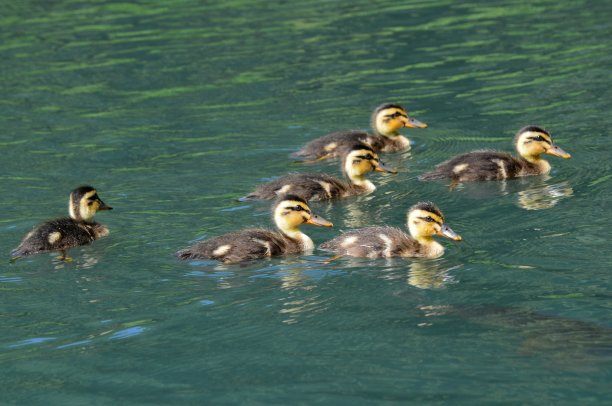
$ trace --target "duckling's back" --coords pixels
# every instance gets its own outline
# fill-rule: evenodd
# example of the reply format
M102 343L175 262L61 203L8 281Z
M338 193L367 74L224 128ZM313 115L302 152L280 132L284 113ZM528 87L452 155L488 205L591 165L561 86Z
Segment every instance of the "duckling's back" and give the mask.
M228 263L232 263L279 255L287 253L293 252L295 247L291 246L289 241L285 239L279 234L268 230L258 229L250 229L230 233L215 237L208 240L197 243L192 246L177 252L176 255L179 259L189 260L190 259L208 259L219 260Z
M350 130L336 132L326 135L311 141L298 151L291 154L291 157L297 158L322 159L338 157L342 151L357 144L363 143L371 146L376 151L383 147L383 142L379 140L381 137L371 135L363 131L354 131Z
M309 201L327 200L344 196L348 192L349 188L345 182L326 174L320 173L301 173L299 174L290 174L261 185L253 192L243 198L244 200L255 199L262 199L266 200L275 199L280 195L287 194L293 194Z
M400 256L411 256L416 257L421 256L421 248L419 243L407 234L397 228L385 226L378 227L367 227L346 232L335 238L320 245L320 249L335 252L341 255L348 255L352 256L374 258Z
M100 237L108 234L108 230L105 226L95 223L88 223L78 222L70 218L62 218L46 222L38 226L25 236L20 245L11 252L13 258L44 252L66 250L73 247L88 244Z
M486 150L480 150L467 153L454 157L440 164L433 170L420 176L420 180L428 180L451 179L455 181L470 181L501 180L515 177L520 175L523 166L522 162L513 157L508 153Z

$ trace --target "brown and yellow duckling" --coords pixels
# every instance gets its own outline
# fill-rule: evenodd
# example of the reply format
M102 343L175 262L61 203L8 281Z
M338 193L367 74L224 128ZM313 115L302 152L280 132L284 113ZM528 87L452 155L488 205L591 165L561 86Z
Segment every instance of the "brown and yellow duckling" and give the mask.
M247 229L226 234L209 239L177 252L176 256L180 259L210 259L217 260L227 263L232 263L286 254L293 254L312 251L314 247L313 241L305 234L300 231L299 227L303 224L309 224L327 227L333 227L332 223L312 213L306 201L296 195L287 195L280 198L273 207L273 216L278 232L262 229Z
M444 223L444 217L441 211L431 202L419 202L410 208L407 215L407 226L411 235L408 235L397 228L385 226L369 227L350 231L320 245L320 249L334 252L341 256L347 255L357 257L379 258L384 257L400 257L435 258L442 256L444 252L444 247L432 238L436 235L443 236L458 241L462 240L460 236Z
M289 193L297 195L306 200L328 200L370 193L377 188L365 176L372 171L396 173L382 162L372 148L363 144L353 146L344 153L342 164L342 170L348 181L339 179L323 173L305 173L287 175L262 185L253 192L243 198L243 200L254 199L262 199L267 200L276 198L280 195Z
M487 150L474 151L457 156L440 164L432 171L421 175L420 179L427 180L450 179L454 182L494 180L503 180L517 177L546 174L550 171L551 167L549 163L540 156L544 153L567 159L572 156L554 144L551 134L539 126L530 125L519 130L514 139L514 144L519 156L515 157L507 153Z
M374 110L371 119L372 134L362 131L342 131L329 134L316 139L308 143L300 150L292 154L292 157L314 160L319 160L338 157L343 149L358 143L364 143L370 145L375 152L395 152L410 149L410 143L408 139L400 134L399 130L403 128L427 128L426 124L410 117L404 108L397 104L387 103L381 105Z
M104 203L99 197L96 190L90 186L81 186L71 192L69 203L69 217L50 220L36 227L25 236L20 245L11 252L11 259L15 260L23 256L53 251L61 252L60 259L67 260L67 249L91 243L95 240L108 235L109 231L107 227L92 220L97 211L113 209Z

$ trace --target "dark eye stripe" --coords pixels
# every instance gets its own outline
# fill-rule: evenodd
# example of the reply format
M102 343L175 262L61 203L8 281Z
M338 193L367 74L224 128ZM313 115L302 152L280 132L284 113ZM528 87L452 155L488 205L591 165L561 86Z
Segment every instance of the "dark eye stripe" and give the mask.
M542 142L544 142L550 145L551 143L550 141L545 138L541 136L532 136L534 137L529 137L526 139Z
M292 207L287 207L288 210L293 211L303 211L309 214L311 214L311 211L299 205ZM288 213L287 211L286 213Z
M383 117L387 118L391 118L402 117L408 118L408 116L404 114L399 112L394 112L396 113L386 115Z
M442 223L437 221L430 216L426 216L428 217L418 217L418 218L427 222L433 222L437 224L442 225Z

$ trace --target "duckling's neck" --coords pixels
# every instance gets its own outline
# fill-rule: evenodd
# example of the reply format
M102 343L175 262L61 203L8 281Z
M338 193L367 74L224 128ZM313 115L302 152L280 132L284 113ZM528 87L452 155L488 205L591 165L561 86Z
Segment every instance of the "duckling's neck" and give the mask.
M389 138L394 139L397 137L401 137L401 135L398 130L392 130L378 127L374 126L373 128L374 134L385 137Z
M286 236L293 240L297 241L302 247L302 251L312 251L314 248L314 244L311 238L299 230L299 228L293 228L289 229L282 229L281 232Z
M524 172L529 174L533 173L542 174L548 174L551 169L549 162L542 158L541 159L541 155L535 155L531 156L521 156L522 160L529 164Z
M422 247L424 256L428 258L436 258L442 256L444 252L444 247L430 236L428 237L420 236L415 238L419 243Z
M409 139L402 135L398 134L398 135L391 137L386 136L382 136L382 140L384 141L384 145L379 149L383 152L395 152L405 150L410 148L410 143Z
M85 218L80 215L79 214L75 215L71 211L70 216L71 218L77 222L90 224L94 224L95 223L93 217L93 216Z
M365 175L347 174L348 177L352 185L357 188L361 192L365 193L369 193L373 192L376 188L374 184L365 177Z

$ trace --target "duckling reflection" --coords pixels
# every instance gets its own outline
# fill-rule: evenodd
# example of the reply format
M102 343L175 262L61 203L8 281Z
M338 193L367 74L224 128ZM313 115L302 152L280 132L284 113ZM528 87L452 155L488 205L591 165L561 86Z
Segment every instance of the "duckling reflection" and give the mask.
M443 262L439 261L415 260L410 263L410 268L408 276L408 284L421 289L441 289L452 283L457 283L456 279L450 273L451 271L461 267L461 265L457 265L449 267Z
M518 205L522 208L528 210L538 210L547 209L553 207L562 199L573 195L573 189L568 181L556 183L556 184L534 187L518 192Z

